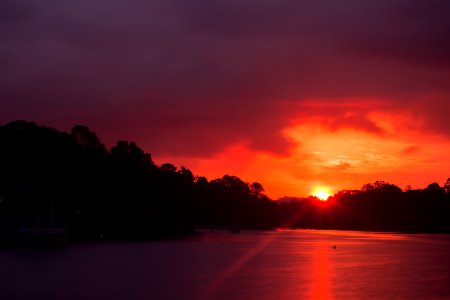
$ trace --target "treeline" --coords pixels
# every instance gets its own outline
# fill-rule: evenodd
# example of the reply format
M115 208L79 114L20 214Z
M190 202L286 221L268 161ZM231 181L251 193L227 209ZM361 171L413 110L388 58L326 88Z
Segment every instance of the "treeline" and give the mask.
M85 126L77 125L68 133L24 121L16 121L0 126L0 242L13 239L15 234L22 228L67 228L71 239L143 239L191 233L195 228L248 229L268 229L278 227L306 228L375 230L391 230L421 232L450 232L450 179L444 186L434 183L423 189L402 191L399 187L380 181L363 186L361 190L347 190L339 192L326 202L320 201L315 197L288 199L273 201L266 196L262 185L258 183L246 183L237 177L228 175L209 181L204 177L194 175L189 169L167 163L157 166L149 155L132 142L119 140L111 149L106 149L95 133Z
M367 230L440 233L450 233L450 177L442 187L437 183L433 183L422 189L412 189L408 186L404 192L397 186L386 182L380 181L364 185L360 190L343 190L331 197L324 203L313 197L298 199L284 199L279 206L279 219L284 221L285 226L295 228L344 229L359 230Z
M13 235L21 228L36 228L67 227L72 239L108 238L119 239L137 239L191 233L195 227L227 228L271 228L275 223L274 217L275 205L263 192L263 186L258 183L247 184L237 177L227 175L209 182L205 177L194 176L190 170L183 167L179 169L168 163L157 166L149 156L133 142L119 141L109 150L103 145L95 133L85 126L75 126L70 133L61 132L49 127L38 126L34 123L23 121L15 121L0 127L0 234L7 238Z

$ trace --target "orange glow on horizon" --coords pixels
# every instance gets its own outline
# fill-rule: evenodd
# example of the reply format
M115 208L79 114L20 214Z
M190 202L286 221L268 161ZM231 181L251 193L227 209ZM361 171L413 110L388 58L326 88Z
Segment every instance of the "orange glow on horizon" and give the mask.
M331 194L344 189L358 189L367 183L382 180L396 185L403 189L409 184L414 188L424 188L432 182L443 183L449 176L450 163L448 156L450 141L447 137L423 130L423 121L416 118L405 111L390 112L373 109L362 114L361 111L352 112L352 106L338 118L333 115L320 115L324 108L318 111L292 120L282 129L281 134L291 145L286 153L280 154L262 151L254 148L250 141L241 140L210 157L164 157L156 163L172 162L179 166L183 165L192 170L194 174L204 176L210 180L221 177L226 174L237 176L247 182L260 182L264 187L265 193L274 200L284 196L305 197L312 194L321 199L327 198ZM362 128L358 122L367 122ZM363 120L355 119L355 114Z

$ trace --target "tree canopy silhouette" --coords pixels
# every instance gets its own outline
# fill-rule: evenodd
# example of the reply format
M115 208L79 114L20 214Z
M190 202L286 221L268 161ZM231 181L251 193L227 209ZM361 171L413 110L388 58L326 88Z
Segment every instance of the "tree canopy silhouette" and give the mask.
M218 228L267 229L278 227L324 228L374 230L392 230L426 232L450 232L450 178L441 186L437 183L432 183L423 189L407 188L404 192L396 185L381 181L366 184L359 190L345 190L337 193L324 203L313 197L289 199L274 201L265 196L263 187L259 182L248 183L235 176L228 175L209 181L205 177L194 175L189 169L166 163L159 166L154 163L150 154L146 153L133 141L120 140L109 150L103 145L95 133L85 126L75 125L69 134L25 121L14 121L0 127L0 240L4 242L13 239L18 230L25 227L66 227L72 239L95 239L99 238L128 239L152 238L190 233L197 227Z

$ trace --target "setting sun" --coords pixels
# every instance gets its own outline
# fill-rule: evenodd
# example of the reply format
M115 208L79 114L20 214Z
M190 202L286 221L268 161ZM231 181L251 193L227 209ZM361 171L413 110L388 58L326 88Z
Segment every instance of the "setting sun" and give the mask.
M318 190L316 190L313 194L313 196L317 197L318 199L322 201L326 201L331 194L328 192L322 189Z

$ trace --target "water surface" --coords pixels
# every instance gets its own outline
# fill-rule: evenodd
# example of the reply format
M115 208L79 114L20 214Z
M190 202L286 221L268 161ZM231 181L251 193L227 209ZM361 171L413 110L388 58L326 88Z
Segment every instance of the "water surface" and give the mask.
M450 235L372 233L348 231L311 230L279 231L243 232L234 235L226 232L203 233L182 240L123 243L104 242L100 243L73 244L63 249L0 249L0 299L210 299L438 299L450 299Z

